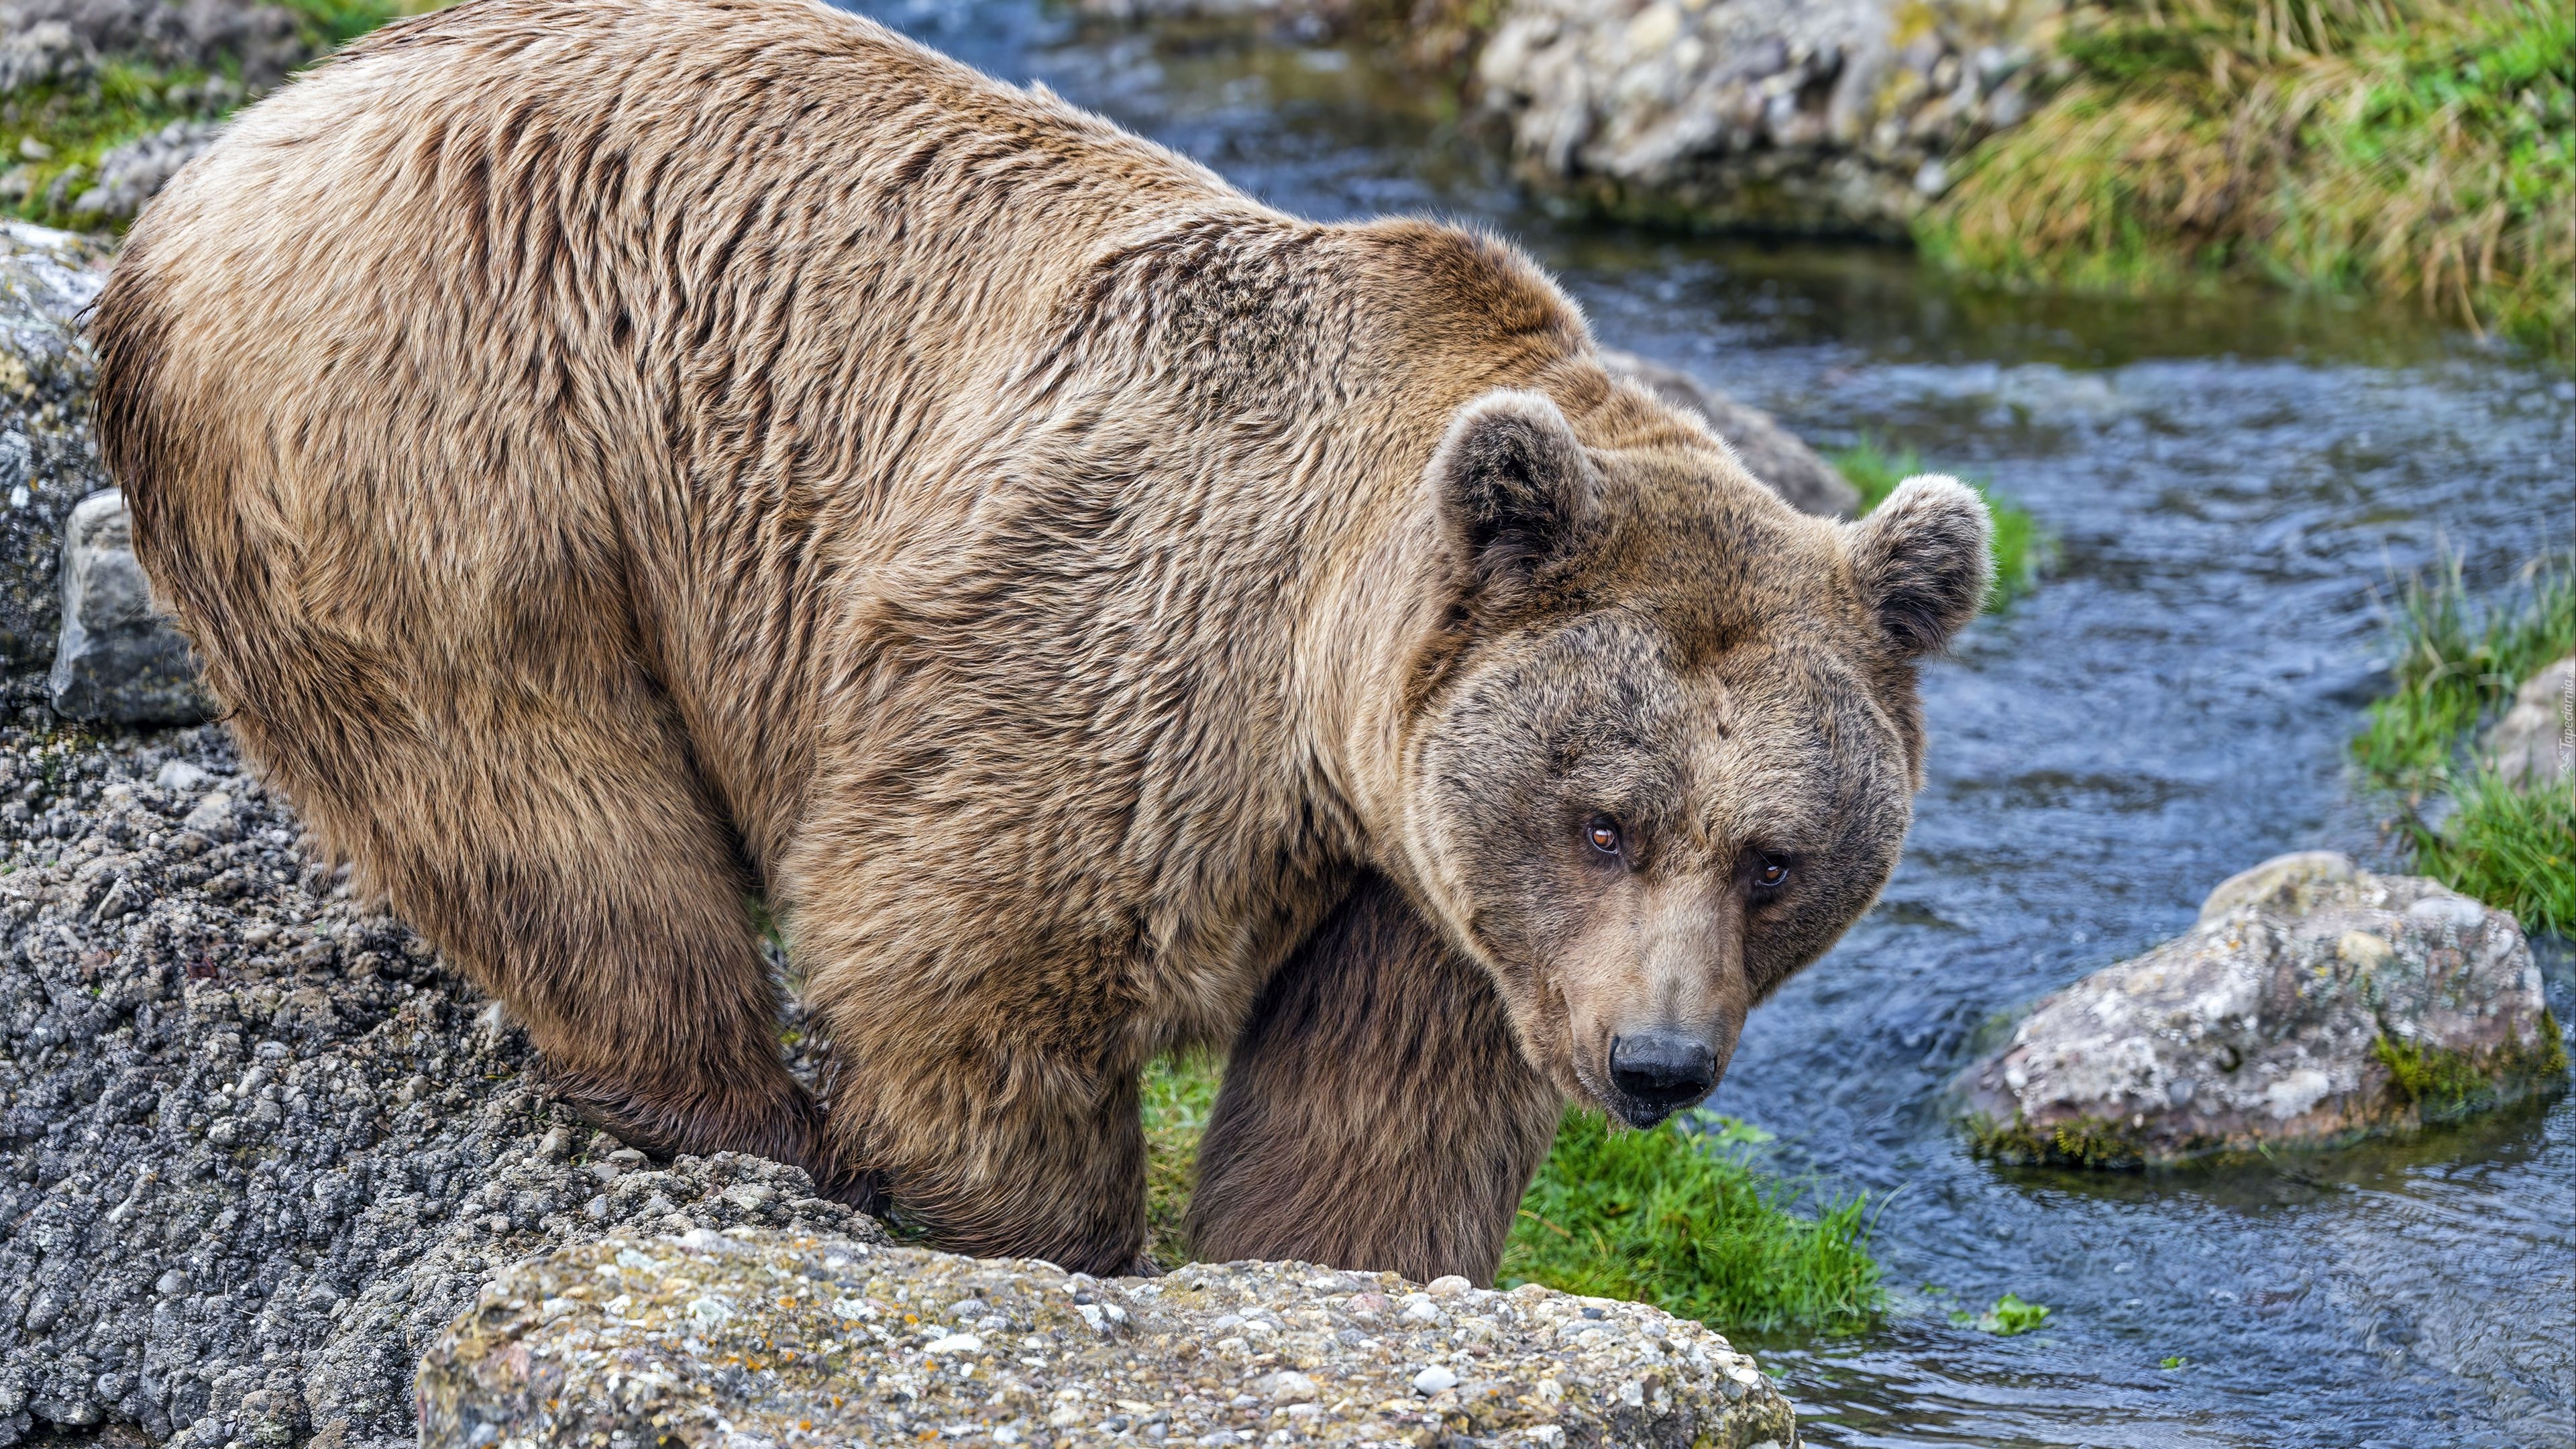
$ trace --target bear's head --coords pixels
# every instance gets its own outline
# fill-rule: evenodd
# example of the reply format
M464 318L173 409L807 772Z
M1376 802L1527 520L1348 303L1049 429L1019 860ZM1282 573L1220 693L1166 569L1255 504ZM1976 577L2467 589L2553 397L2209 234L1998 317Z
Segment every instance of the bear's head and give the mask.
M1913 667L1978 612L1990 581L1988 514L1974 492L1949 478L1911 478L1865 520L1843 524L1790 511L1699 429L1650 429L1645 447L1587 447L1554 402L1534 392L1496 391L1466 405L1452 421L1427 473L1458 594L1403 745L1403 868L1448 934L1492 973L1531 1059L1569 1092L1643 1128L1705 1097L1723 1072L1751 1007L1828 948L1875 899L1896 861L1921 777L1922 738Z

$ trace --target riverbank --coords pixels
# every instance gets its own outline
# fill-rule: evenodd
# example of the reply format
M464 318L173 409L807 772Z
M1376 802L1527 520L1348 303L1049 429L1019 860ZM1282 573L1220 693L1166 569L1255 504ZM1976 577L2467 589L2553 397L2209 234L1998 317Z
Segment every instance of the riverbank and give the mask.
M2250 0L1893 7L1880 0L1661 0L1638 9L1589 0L1077 0L1082 13L1125 21L1260 24L1293 45L1338 32L1386 48L1506 130L1521 180L1562 205L1682 229L1868 235L1907 243L1953 274L1998 288L2157 297L2253 281L2410 307L2566 364L2576 350L2576 155L2576 16L2534 0L2394 0L2287 12ZM89 6L22 0L0 19L0 207L45 225L118 228L245 103L334 46L435 0L211 0L185 12L148 0Z
M2157 292L2239 277L2412 305L2477 334L2501 336L2565 363L2576 348L2576 19L2564 6L2521 0L2379 0L2357 5L2278 7L2250 0L2122 1L2072 10L2058 46L2065 78L2027 120L1960 155L1946 196L1913 223L1913 238L1939 264L2008 285Z

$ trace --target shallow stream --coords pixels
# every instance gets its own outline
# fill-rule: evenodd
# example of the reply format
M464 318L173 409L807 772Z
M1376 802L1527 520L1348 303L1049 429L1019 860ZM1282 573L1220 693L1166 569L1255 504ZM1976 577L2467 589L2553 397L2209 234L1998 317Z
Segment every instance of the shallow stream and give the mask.
M861 0L857 7L1010 81L1036 80L1205 162L1266 202L1322 219L1416 210L1495 227L1557 271L1607 342L1688 367L1828 446L1869 434L1990 482L2033 512L2060 542L2047 582L1926 672L1931 774L1904 863L1875 913L1756 1016L1713 1107L1779 1133L1778 1167L1880 1202L1874 1243L1899 1306L1878 1331L1760 1345L1815 1445L2553 1446L2576 1444L2576 1097L2392 1145L2232 1172L2108 1177L1997 1168L1970 1158L1943 1122L1942 1089L1997 1019L2052 989L2182 931L2218 879L2281 851L2326 846L2392 865L2342 748L2373 691L2386 578L2458 549L2473 587L2492 592L2539 551L2576 542L2576 391L2545 369L2498 358L2403 314L2257 294L2157 303L2072 302L1962 290L1889 250L1709 242L1560 220L1514 191L1491 140L1457 124L1446 95L1353 53L1088 27L1030 0ZM1998 1339L1949 1322L2009 1291L2053 1310L2039 1331ZM2543 945L2555 1012L2576 1025L2576 980L2564 942Z

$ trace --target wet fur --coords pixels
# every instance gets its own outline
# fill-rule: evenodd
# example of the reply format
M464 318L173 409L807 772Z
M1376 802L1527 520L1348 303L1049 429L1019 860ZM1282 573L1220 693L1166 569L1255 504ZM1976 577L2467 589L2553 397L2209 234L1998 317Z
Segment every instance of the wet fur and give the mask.
M1432 935L1487 971L1536 1071L1586 1091L1567 991L1631 991L1559 861L1515 858L1503 805L1584 750L1531 757L1525 715L1679 701L1666 735L1704 707L1703 666L1722 667L1745 706L1866 724L1750 768L1745 813L1867 794L1860 862L1758 966L1775 978L1857 914L1891 861L1919 751L1910 662L1924 639L1881 626L1875 580L1905 584L1906 621L1939 604L1901 530L1868 551L1776 502L1699 423L1604 375L1574 307L1507 246L1412 220L1319 227L1261 207L1194 165L1049 96L998 85L858 18L787 0L472 0L380 31L247 113L140 218L97 309L100 438L155 584L199 647L244 748L330 844L525 1022L569 1094L658 1149L743 1149L806 1165L834 1192L890 1205L946 1246L1110 1270L1137 1262L1143 1229L1137 1070L1158 1051L1243 1039L1272 1111L1234 1086L1220 1141L1340 1161L1384 1074L1359 1060L1317 1077L1254 1010L1309 1011L1313 985L1424 961ZM1230 1191L1225 1167L1203 1233L1363 1266L1489 1268L1491 1232L1322 1223L1309 1200ZM778 907L836 1056L828 1116L778 1064L773 999L743 904L755 892ZM1373 870L1420 915L1406 949L1317 957L1264 999L1275 972ZM1460 1062L1444 1124L1518 1162L1532 1096ZM1567 629L1607 631L1658 661L1641 694L1563 645ZM1491 1030L1453 969L1427 998L1459 1041ZM1704 864L1731 849L1728 820L1695 817L1673 848ZM1595 773L1634 794L1654 773L1597 755ZM1342 1010L1311 1019L1382 1040L1396 1028ZM1521 951L1576 947L1563 980ZM1915 531L1969 527L1938 497Z

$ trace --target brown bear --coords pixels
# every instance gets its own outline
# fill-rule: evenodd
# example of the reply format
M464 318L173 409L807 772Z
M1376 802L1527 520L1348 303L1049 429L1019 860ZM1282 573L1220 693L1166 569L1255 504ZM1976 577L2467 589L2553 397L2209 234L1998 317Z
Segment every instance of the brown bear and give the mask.
M1855 525L1798 515L1753 480L1701 421L1605 374L1577 308L1506 244L1423 221L1303 222L1045 92L1000 85L861 19L795 0L477 0L382 30L249 111L139 219L97 309L100 435L150 573L198 647L245 750L327 843L525 1022L568 1095L652 1148L767 1153L964 1251L1033 1255L1089 1271L1144 1266L1139 1068L1162 1051L1236 1044L1196 1221L1202 1247L1484 1277L1565 1094L1647 1125L1711 1090L1752 1004L1833 941L1876 895L1898 853L1923 750L1912 668L1975 612L1987 583L1985 512L1959 484L1919 479ZM826 1113L784 1070L751 905L776 907L834 1056Z

